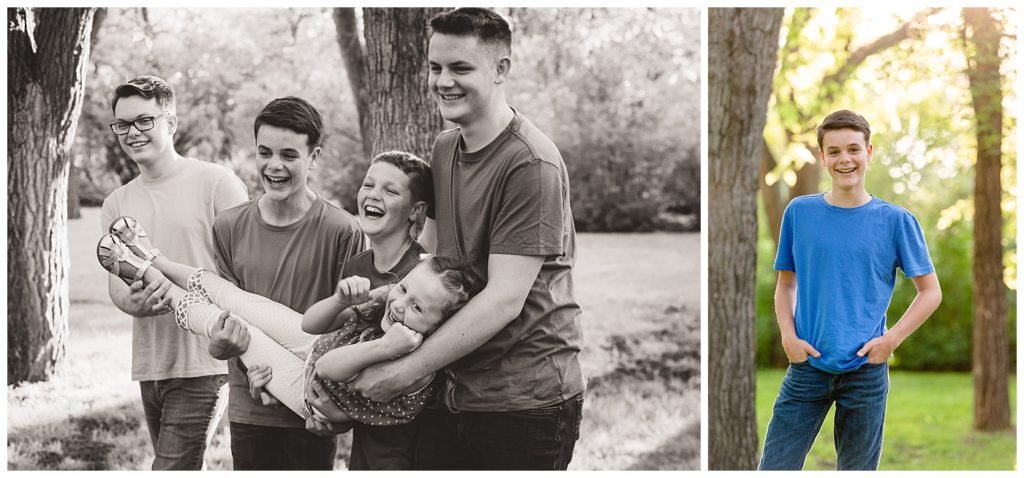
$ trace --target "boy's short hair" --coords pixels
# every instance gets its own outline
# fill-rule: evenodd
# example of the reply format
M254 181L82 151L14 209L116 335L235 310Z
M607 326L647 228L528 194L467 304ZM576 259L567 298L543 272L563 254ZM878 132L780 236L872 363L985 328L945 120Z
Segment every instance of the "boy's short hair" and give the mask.
M116 112L116 105L121 98L133 96L140 96L146 99L156 99L157 103L163 111L173 113L175 112L175 94L173 88L164 80L155 76L147 75L143 75L134 78L123 84L117 86L111 99L111 110Z
M388 151L377 155L371 160L371 164L382 162L390 164L402 171L409 179L409 185L413 202L424 201L429 207L433 202L433 190L432 175L430 165L422 159L410 153L402 151Z
M817 129L817 138L819 150L823 150L823 139L826 132L841 129L849 129L861 132L864 136L866 147L870 142L870 137L871 133L870 126L866 119L857 113L849 110L839 110L827 115Z
M307 135L307 145L310 150L320 145L323 128L322 118L317 109L304 99L291 96L274 99L264 107L257 116L254 122L254 139L258 136L259 128L264 124L289 130L299 134Z
M474 36L484 43L501 47L505 55L511 55L511 30L509 24L502 17L492 10L483 8L466 7L440 13L431 18L429 22L431 35L436 33L459 36Z

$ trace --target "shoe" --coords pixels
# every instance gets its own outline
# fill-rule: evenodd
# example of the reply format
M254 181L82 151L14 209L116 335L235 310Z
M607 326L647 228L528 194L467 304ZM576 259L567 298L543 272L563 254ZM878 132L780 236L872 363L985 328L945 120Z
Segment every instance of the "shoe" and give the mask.
M152 264L150 260L145 260L136 256L122 241L115 236L109 234L102 236L97 246L97 257L101 265L109 272L120 278L130 286L135 280L142 280L143 274Z
M113 221L109 229L110 234L115 236L137 256L143 259L151 261L160 253L158 249L154 248L148 239L148 235L138 221L129 216L121 216Z

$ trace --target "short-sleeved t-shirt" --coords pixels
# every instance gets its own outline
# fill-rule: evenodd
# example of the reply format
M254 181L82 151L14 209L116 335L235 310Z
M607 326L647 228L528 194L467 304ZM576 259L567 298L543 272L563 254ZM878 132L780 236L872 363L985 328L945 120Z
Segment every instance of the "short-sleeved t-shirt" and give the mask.
M170 172L157 180L148 180L140 176L113 191L103 202L101 217L102 232L107 233L112 222L120 216L130 216L138 220L147 232L152 243L164 256L181 263L208 268L216 267L212 227L215 217L221 212L248 200L245 184L224 166L184 157L176 162ZM210 356L208 352L209 339L184 332L177 325L171 313L133 319L131 372L133 381L145 381L195 377L228 373L225 363Z
M455 377L454 407L469 411L516 411L543 407L564 401L583 391L586 385L577 358L583 343L580 308L574 296L572 271L575 260L575 230L571 212L568 176L560 154L554 144L528 120L517 112L507 128L488 145L475 152L464 152L459 129L445 131L436 139L431 158L435 196L433 215L436 219L438 255L472 259L475 272L486 279L489 254L544 256L544 262L517 317L479 348L449 366Z
M784 214L774 269L796 272L797 300L794 318L797 336L807 341L822 354L819 358L809 357L809 364L825 372L838 374L856 370L866 362L866 357L859 357L855 354L865 343L884 334L886 329L886 313L895 284L897 267L908 277L915 277L934 272L922 230L916 218L905 209L874 197L866 204L851 208L838 207L828 203L821 194L798 197L791 202Z
M276 226L266 223L260 216L257 197L220 215L214 224L218 274L243 289L285 305L301 314L318 301L331 295L346 263L351 256L363 250L364 237L353 216L318 196L303 218L288 226ZM237 359L229 359L229 417L232 422L271 427L305 428L304 421L284 406L265 406L254 401L249 392L246 374L239 367Z

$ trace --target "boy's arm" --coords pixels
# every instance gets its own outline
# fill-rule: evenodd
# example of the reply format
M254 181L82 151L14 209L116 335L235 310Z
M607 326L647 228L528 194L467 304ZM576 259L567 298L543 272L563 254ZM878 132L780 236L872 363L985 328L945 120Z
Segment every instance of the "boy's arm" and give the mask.
M422 335L401 324L396 323L391 326L383 337L373 340L339 347L328 352L318 359L315 365L317 375L337 382L349 382L368 366L384 361L393 359L410 352L422 342Z
M797 290L796 273L792 271L780 270L778 276L774 299L775 303L775 311L781 334L781 339L784 350L790 363L800 363L806 361L809 355L817 358L821 355L811 344L798 337L795 329L794 314Z
M353 383L354 389L373 401L388 401L410 387L417 380L436 371L475 350L500 331L520 313L533 283L536 279L544 260L544 256L529 256L498 254L490 254L488 260L488 281L486 287L463 308L432 334L431 338L413 352L394 361L377 364L366 368Z
M904 340L923 324L937 308L941 302L942 298L941 288L936 275L933 271L932 273L910 278L918 292L915 298L899 321L890 329L886 333L867 342L856 354L861 357L868 356L868 363L881 363L887 361L892 352L901 345Z

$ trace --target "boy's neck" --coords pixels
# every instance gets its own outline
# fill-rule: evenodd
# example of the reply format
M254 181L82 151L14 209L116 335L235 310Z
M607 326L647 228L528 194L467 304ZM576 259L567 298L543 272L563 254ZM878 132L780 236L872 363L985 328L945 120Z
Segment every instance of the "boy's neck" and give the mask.
M175 151L171 150L167 154L153 162L146 164L140 163L136 163L139 168L140 176L145 180L149 181L158 180L172 173L185 159Z
M275 200L270 198L265 194L261 196L257 203L259 212L263 220L268 224L275 226L285 226L290 225L302 219L312 206L317 196L312 190L307 187L298 193L283 200Z
M368 236L370 247L373 251L374 268L380 272L385 272L389 271L398 264L406 252L411 246L413 242L407 230L387 236Z
M859 189L848 191L834 188L824 194L825 201L831 205L838 207L848 208L857 207L868 203L871 199L871 195L867 193L865 189Z
M471 124L463 125L459 125L466 153L480 150L489 144L499 136L513 119L515 114L511 107L503 101L500 107L495 108L493 112L475 121Z

